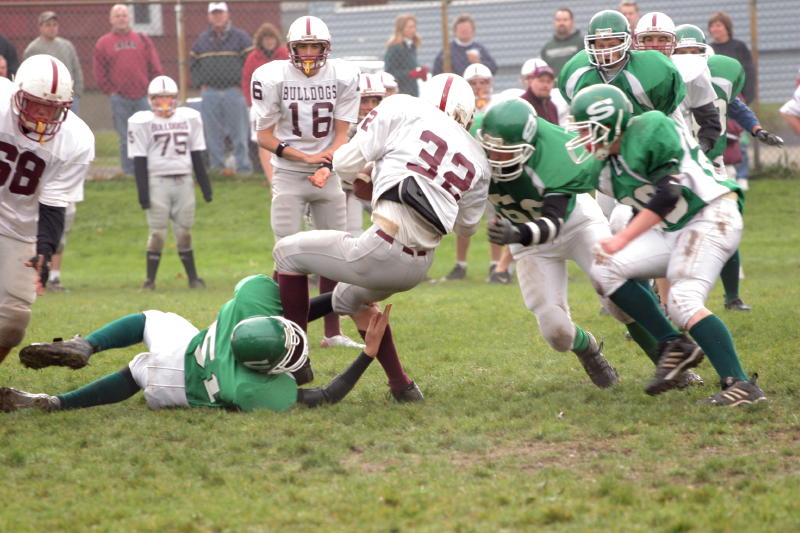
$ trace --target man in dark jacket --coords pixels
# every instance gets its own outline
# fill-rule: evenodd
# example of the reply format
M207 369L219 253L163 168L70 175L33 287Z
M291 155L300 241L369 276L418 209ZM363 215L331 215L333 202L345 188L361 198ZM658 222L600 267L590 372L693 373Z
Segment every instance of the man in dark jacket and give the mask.
M583 37L580 32L575 29L575 24L573 14L571 10L567 8L560 8L555 12L554 19L554 24L555 32L551 40L544 45L540 53L540 57L552 68L556 77L566 62L584 47Z
M241 175L251 174L253 170L249 155L248 141L249 135L249 120L245 99L241 89L241 74L246 57L253 48L250 36L242 30L231 26L227 2L210 2L208 8L209 29L199 36L190 53L190 68L193 84L201 88L202 105L201 110L206 133L206 139L211 168L224 171L228 174L233 174L232 170L225 168L225 137L229 138L233 147L236 165L235 172Z

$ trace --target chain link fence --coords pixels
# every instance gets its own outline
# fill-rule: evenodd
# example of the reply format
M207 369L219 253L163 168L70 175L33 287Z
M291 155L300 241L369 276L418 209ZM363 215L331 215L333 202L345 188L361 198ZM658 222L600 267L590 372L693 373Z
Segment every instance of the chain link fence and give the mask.
M358 59L373 69L382 67L394 75L402 92L414 93L424 75L452 66L455 71L464 67L463 57L448 54L457 21L472 20L475 41L466 52L478 54L494 73L494 92L521 87L520 68L527 59L539 57L544 44L554 36L553 18L557 9L568 6L574 15L576 29L582 33L592 15L599 10L616 7L616 3L593 0L448 0L413 1L377 0L264 2L259 0L231 0L226 3L232 25L247 34L222 55L202 47L203 35L210 27L209 2L193 0L171 0L159 2L143 1L126 2L134 31L145 34L160 62L162 72L178 81L183 101L200 96L200 84L241 87L230 70L244 67L254 35L264 36L264 23L275 28L280 46L293 19L310 13L325 20L333 37L331 57ZM734 37L749 44L758 63L759 98L752 104L764 126L784 137L788 145L782 150L762 146L750 161L755 164L800 164L800 137L791 132L778 113L780 105L791 98L800 65L800 46L793 24L800 19L800 3L795 0L730 0L720 7L734 19ZM95 64L95 49L99 38L111 31L110 14L114 3L94 0L4 2L0 7L0 20L5 21L0 31L13 47L21 61L28 46L44 31L38 20L44 11L56 12L59 36L73 43L84 78L79 113L95 131L114 129L107 88ZM706 30L709 16L718 8L687 0L639 1L639 13L655 10L667 12L677 24L692 23ZM217 62L204 69L197 66L209 58ZM417 31L402 34L411 20ZM131 78L138 72L130 67Z

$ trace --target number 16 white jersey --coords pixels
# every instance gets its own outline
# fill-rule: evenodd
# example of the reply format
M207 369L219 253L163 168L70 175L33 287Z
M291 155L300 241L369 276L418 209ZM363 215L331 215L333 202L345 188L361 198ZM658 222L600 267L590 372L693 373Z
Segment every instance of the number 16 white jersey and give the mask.
M206 150L202 120L199 112L189 107L178 107L170 118L159 117L152 111L140 111L131 116L128 122L128 154L130 158L139 157L147 157L149 177L192 174L191 152Z
M334 120L357 123L360 98L358 87L359 72L355 66L340 59L330 59L314 76L308 77L287 60L272 61L254 70L251 83L251 95L256 117L256 130L264 130L275 124L274 134L278 139L307 154L318 153L330 147L334 137ZM312 173L319 165L310 165L272 156L272 165L277 168Z

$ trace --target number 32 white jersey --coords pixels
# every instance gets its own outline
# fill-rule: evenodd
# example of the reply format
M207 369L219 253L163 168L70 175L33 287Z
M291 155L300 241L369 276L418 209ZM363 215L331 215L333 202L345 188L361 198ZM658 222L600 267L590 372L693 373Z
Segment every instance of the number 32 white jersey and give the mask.
M69 203L83 201L83 185L90 163L94 158L94 135L87 125L73 113L69 113L59 132L51 139L41 144L24 136L19 128L18 115L12 110L11 99L17 87L5 78L0 78L0 234L25 242L36 242L39 202L54 207L66 207Z
M456 223L466 227L476 226L485 210L491 171L483 149L462 126L426 101L407 95L394 95L385 100L364 118L350 144L357 147L366 161L375 161L373 203L385 192L410 176L414 177L448 233L452 232Z
M178 107L172 116L167 118L161 117L150 111L140 111L131 116L128 122L128 154L130 158L139 157L147 157L149 176L184 175L192 173L191 152L206 150L202 120L199 112L189 107Z
M360 95L358 91L358 69L342 59L330 59L314 76L308 77L287 60L272 61L255 70L252 77L251 94L256 117L256 130L264 130L275 124L274 134L278 139L307 154L318 153L330 147L334 137L334 120L357 123ZM317 166L287 160L273 155L272 164L277 168L313 173Z

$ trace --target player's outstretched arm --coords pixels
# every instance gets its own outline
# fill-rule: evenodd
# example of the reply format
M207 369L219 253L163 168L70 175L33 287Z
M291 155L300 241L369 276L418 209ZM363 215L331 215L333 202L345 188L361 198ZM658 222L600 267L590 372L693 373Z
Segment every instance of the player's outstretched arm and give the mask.
M207 202L212 202L212 188L202 157L202 151L192 151L191 154L192 165L198 183L203 193L204 200Z
M387 326L392 305L388 303L383 312L375 313L370 319L365 338L366 348L346 370L337 376L326 387L307 389L298 389L298 403L313 407L326 403L337 403L349 393L377 354Z

